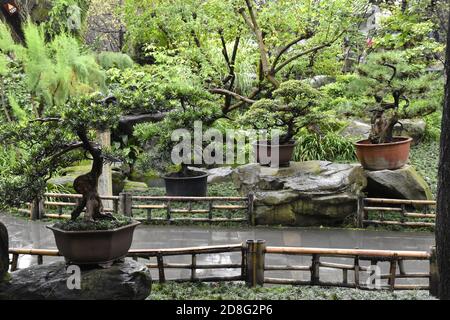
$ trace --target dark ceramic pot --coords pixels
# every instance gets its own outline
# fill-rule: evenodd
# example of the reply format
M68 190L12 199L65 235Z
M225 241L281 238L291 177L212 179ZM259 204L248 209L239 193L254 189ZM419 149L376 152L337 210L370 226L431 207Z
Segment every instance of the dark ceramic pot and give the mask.
M47 226L54 234L56 245L61 255L65 257L66 261L69 263L85 265L88 264L106 264L111 263L126 256L131 246L133 238L133 234L136 226L141 222L134 222L126 226L110 230L78 231L67 231L51 226Z
M166 196L185 196L202 197L206 196L207 192L207 180L208 174L200 174L196 176L181 177L183 176L169 176L171 175L164 176L166 191Z
M280 167L284 167L289 166L290 162L292 159L296 143L295 141L290 141L289 143L278 145L273 145L266 141L258 141L254 146L256 157L257 162L264 165L272 165L272 163L263 163L260 158L259 153L266 154L270 158L274 152L273 149L278 149L279 156L278 163Z

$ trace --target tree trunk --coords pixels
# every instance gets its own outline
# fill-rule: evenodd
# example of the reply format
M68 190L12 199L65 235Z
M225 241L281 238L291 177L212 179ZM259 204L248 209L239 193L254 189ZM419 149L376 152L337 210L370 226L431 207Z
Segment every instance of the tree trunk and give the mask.
M99 179L102 173L104 161L101 148L92 144L88 138L86 129L80 129L77 133L83 144L83 148L91 154L93 162L91 170L89 173L82 175L76 178L73 184L75 191L83 195L82 199L79 201L78 205L71 214L72 220L76 220L83 210L85 208L86 209L84 218L86 221L90 221L102 219L114 219L111 214L103 214L103 205L98 192L98 187Z
M450 81L450 31L447 35L446 62L446 81L444 106L443 111L441 131L440 150L438 181L437 209L436 226L436 235L437 257L440 281L439 284L439 298L445 300L450 300ZM450 14L449 19L450 22Z
M0 222L0 283L1 283L9 269L9 254L8 252L9 248L8 237L8 233L6 228L4 224Z

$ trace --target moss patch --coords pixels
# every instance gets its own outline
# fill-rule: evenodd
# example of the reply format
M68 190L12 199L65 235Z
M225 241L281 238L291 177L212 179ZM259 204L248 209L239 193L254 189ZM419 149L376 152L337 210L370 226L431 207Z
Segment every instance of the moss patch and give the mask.
M91 222L87 222L79 219L75 221L70 220L63 222L59 222L54 225L54 227L67 231L82 231L105 230L109 230L119 228L130 224L134 221L131 218L123 216L116 216L117 220L113 221L107 220L103 220Z

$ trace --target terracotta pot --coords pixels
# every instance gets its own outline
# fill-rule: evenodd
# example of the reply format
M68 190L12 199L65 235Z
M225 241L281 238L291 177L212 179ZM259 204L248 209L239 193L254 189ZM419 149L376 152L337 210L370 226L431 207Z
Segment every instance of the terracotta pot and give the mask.
M133 234L136 226L141 222L134 222L131 224L118 228L110 230L78 231L67 231L51 226L46 226L54 233L56 245L61 255L64 256L68 263L84 265L91 264L107 264L113 262L126 256L131 246L133 238Z
M271 145L270 142L264 141L258 141L253 145L254 147L257 162L263 165L272 165L272 163L263 163L262 159L260 159L259 154L260 149L263 155L267 154L268 157L271 157L273 149L278 148L279 155L279 159L278 163L280 167L289 166L292 159L294 150L296 145L296 141L290 141L289 143L278 145Z
M361 164L365 169L374 171L379 170L394 170L403 167L408 161L412 138L406 137L395 137L393 143L373 144L367 139L355 143L357 156Z
M201 174L197 176L190 176L186 177L178 176L164 176L166 191L166 196L193 196L202 197L206 196L207 192L207 180L208 174Z

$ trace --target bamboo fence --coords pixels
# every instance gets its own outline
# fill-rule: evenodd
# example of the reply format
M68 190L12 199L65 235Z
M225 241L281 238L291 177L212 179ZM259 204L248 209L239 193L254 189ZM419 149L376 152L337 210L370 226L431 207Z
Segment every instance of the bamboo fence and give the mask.
M158 270L158 281L163 284L167 281L186 282L203 282L244 281L250 286L269 284L310 285L317 286L354 288L372 290L380 289L397 290L429 290L433 295L437 292L438 276L434 247L430 252L422 251L403 251L381 250L291 247L282 247L266 246L265 240L249 240L245 243L230 245L161 249L129 249L128 257L135 259L145 259L147 267ZM37 256L37 263L42 265L44 257L55 257L60 256L58 250L12 248L8 251L12 256L11 271L17 271L19 256L26 255ZM368 274L370 270L369 265L362 265L363 261L369 262L371 267L381 262L389 262L389 273L379 274L380 280L388 280L379 286L373 286L362 279L362 273ZM198 263L198 257L202 255L229 255L236 252L241 254L239 263ZM311 257L310 263L306 265L292 265L288 264L276 265L267 265L268 255L276 255L276 261L282 261L282 257L297 256L304 256ZM417 273L407 272L405 265L406 261L423 261L428 262L429 272ZM219 269L234 269L238 271L238 275L216 276L198 276L198 270L212 270ZM322 281L321 271L325 269L342 270L342 280L336 279L336 282ZM166 272L170 269L191 270L188 278L179 276L173 279L167 279ZM165 260L171 256L190 256L190 263L170 263ZM299 280L292 277L292 272L305 272L310 275L308 280ZM334 263L324 260L324 258L344 258L353 261L350 263ZM266 275L274 271L287 275L284 277L273 278ZM410 283L416 279L428 279L428 284ZM398 284L399 279L408 279L409 284ZM152 261L155 257L157 262Z
M428 200L411 200L395 199L373 198L368 198L360 197L358 201L358 208L356 218L356 225L361 228L363 228L369 225L383 225L398 226L414 228L434 228L436 216L435 213L431 212L430 207L436 207L436 201ZM379 217L376 219L369 217L369 213L373 213ZM389 219L385 218L387 214L389 214Z

